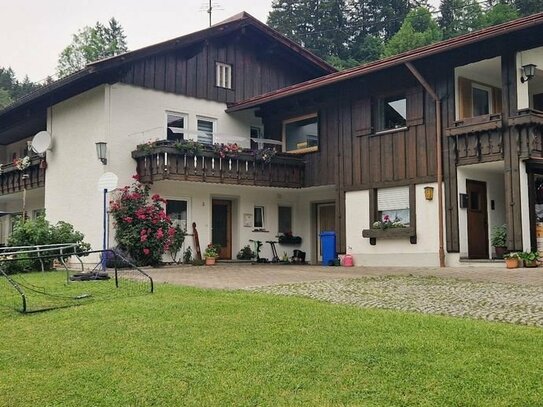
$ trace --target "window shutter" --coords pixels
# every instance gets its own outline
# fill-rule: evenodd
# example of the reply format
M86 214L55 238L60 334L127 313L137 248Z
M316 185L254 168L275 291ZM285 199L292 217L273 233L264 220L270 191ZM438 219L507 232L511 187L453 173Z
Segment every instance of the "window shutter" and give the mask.
M409 202L409 187L394 187L390 188L378 189L377 194L377 201L378 211L382 211L403 209L407 209L410 207Z
M411 126L420 125L424 123L424 95L422 87L413 88L413 89L406 93L407 105L407 114L406 125Z
M493 113L502 113L502 93L500 88L498 88L492 87L493 107Z
M458 77L458 91L459 109L459 113L458 118L461 119L468 118L472 117L472 83L468 78Z
M361 136L368 135L372 133L371 106L371 98L365 98L354 101L352 109L352 113L354 133L357 136Z

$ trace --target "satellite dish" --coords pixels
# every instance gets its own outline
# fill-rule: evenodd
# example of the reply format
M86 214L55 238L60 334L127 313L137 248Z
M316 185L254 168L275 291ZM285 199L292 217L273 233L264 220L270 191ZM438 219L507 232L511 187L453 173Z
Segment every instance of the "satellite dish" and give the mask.
M107 192L111 192L113 190L117 188L118 182L118 176L115 174L111 172L106 172L99 178L98 183L98 191L100 192L104 192L102 191L107 190Z
M51 144L51 135L46 131L39 131L33 138L31 143L31 147L34 152L38 154L43 154L50 148Z

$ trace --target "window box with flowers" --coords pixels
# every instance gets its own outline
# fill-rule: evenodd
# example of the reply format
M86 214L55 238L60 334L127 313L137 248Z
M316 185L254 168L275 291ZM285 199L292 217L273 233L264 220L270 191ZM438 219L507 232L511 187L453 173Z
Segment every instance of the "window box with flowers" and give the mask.
M376 189L370 190L370 220L371 228L362 231L362 237L370 239L370 244L375 246L377 239L409 239L411 244L417 244L415 216L416 216L414 195L415 191L414 185L411 186Z

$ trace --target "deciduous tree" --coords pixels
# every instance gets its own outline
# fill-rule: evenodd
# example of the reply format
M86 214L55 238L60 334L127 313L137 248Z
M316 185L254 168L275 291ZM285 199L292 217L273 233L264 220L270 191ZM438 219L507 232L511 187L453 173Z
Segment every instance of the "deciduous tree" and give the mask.
M111 18L106 26L98 22L92 27L85 27L73 35L72 43L65 48L61 53L58 61L57 74L62 77L82 69L87 64L94 61L123 53L127 51L126 37L122 27L115 18Z
M399 31L385 44L384 56L390 56L439 41L442 37L441 31L427 8L419 7L408 13Z

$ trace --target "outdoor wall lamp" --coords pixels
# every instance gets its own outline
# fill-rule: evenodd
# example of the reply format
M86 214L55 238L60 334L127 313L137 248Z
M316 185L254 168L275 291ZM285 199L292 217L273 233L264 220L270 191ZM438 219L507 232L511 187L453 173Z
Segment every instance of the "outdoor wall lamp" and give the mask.
M107 164L107 143L105 142L97 142L96 145L96 150L98 159L102 162L103 166Z
M521 78L521 82L524 83L528 81L534 77L535 75L535 71L536 65L532 64L522 65L521 70L522 74Z
M425 198L426 200L431 201L433 200L434 188L430 186L428 186L424 188L424 192Z

